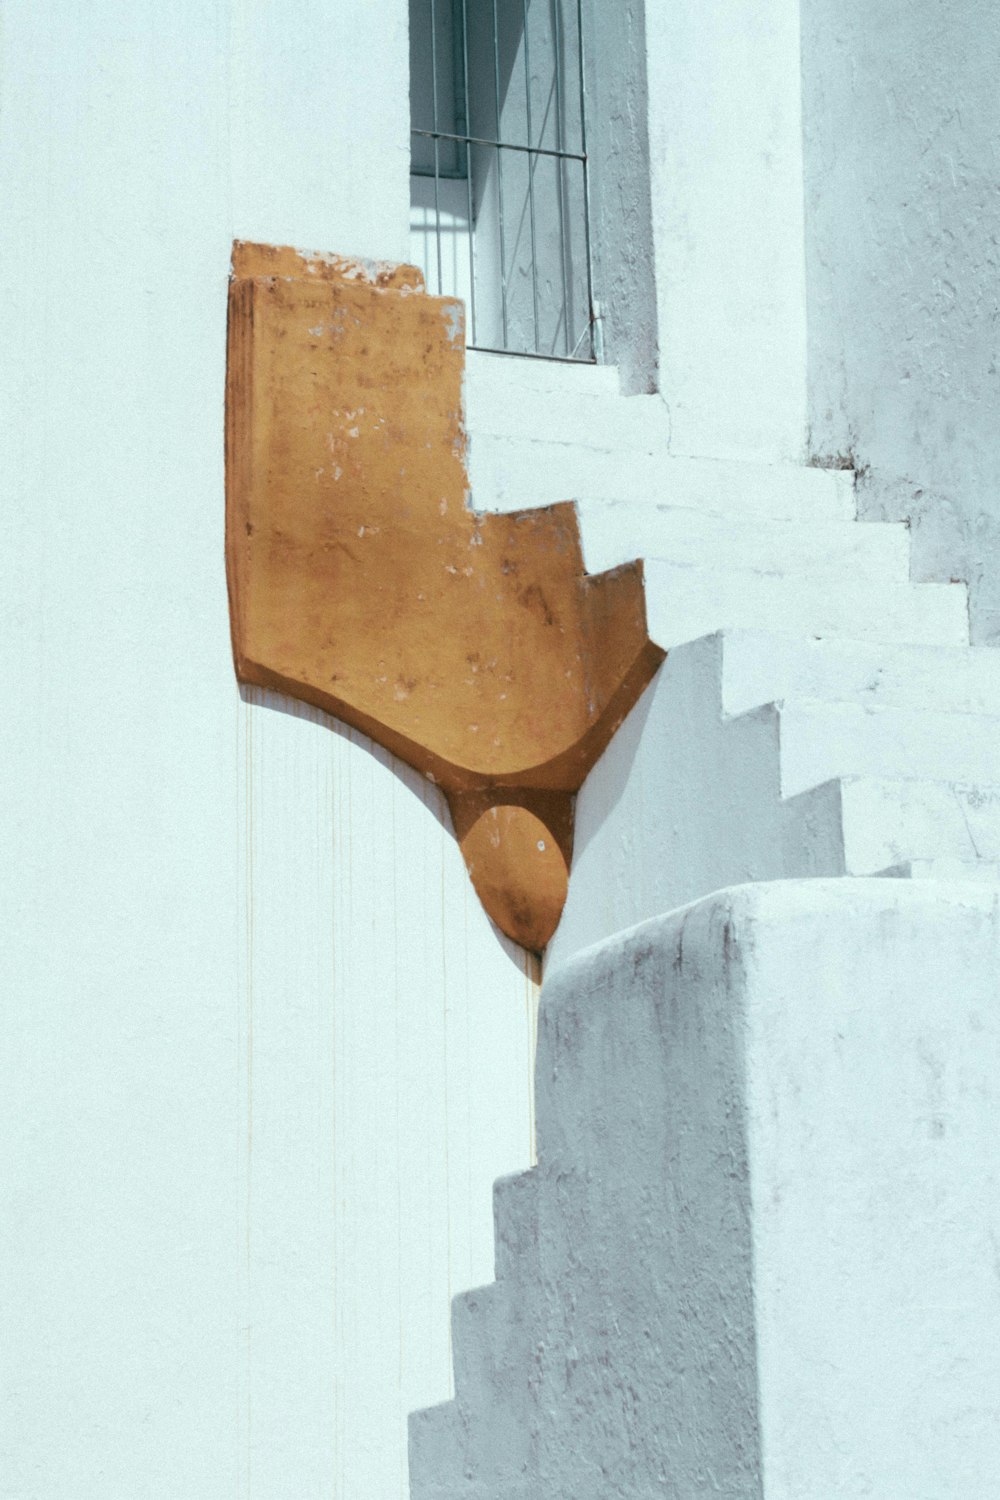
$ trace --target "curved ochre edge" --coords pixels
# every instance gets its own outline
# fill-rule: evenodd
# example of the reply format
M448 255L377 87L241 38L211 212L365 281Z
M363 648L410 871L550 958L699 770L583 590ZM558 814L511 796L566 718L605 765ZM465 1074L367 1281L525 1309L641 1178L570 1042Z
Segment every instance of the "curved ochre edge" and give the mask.
M584 571L575 506L569 503L493 516L469 509L461 389L464 361L463 309L453 299L428 297L416 268L236 243L230 284L226 400L226 560L234 659L239 680L277 690L318 706L369 736L442 787L471 878L486 910L502 931L529 950L543 950L556 928L565 898L572 852L574 795L665 656L647 634L641 562L589 577Z

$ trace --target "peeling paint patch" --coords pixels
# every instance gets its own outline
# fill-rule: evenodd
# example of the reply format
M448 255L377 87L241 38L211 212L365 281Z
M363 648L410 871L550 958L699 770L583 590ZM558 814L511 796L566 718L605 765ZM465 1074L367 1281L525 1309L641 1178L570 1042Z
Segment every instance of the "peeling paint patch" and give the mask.
M461 344L464 348L465 330L464 306L459 301L444 301L443 306L443 312L445 327L448 339L453 344Z

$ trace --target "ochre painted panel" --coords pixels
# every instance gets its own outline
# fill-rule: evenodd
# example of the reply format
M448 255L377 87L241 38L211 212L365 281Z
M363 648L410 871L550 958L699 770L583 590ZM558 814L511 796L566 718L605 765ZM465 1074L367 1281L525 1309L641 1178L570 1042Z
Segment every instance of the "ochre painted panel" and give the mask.
M461 394L465 328L461 303L427 295L415 268L301 255L284 247L236 245L230 291L227 396L227 561L234 656L239 679L294 694L362 730L444 788L473 882L491 916L510 937L537 951L549 940L563 907L572 842L572 796L663 657L647 636L641 562L593 577L584 572L575 508L570 503L503 515L476 514L469 507Z

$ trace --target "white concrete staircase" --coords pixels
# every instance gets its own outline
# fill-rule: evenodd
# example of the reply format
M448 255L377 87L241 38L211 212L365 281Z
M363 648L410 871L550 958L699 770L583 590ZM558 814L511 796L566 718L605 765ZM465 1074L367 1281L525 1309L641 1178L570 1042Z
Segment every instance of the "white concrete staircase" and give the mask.
M995 893L966 885L870 880L800 880L737 886L642 924L578 955L546 979L539 1024L537 1079L538 1166L494 1186L495 1282L453 1300L454 1399L410 1416L411 1500L669 1500L871 1497L887 1500L961 1500L993 1494L1000 1453L995 1407L1000 1369L996 1279L998 1072L997 972L1000 934Z
M650 634L670 652L668 661L589 779L578 800L576 852L565 919L549 951L549 963L639 920L740 881L826 874L958 875L993 880L1000 866L1000 654L969 646L965 585L910 582L908 527L856 521L851 472L674 455L670 448L669 414L658 396L621 397L613 370L470 354L466 385L471 487L476 508L499 510L574 498L579 506L586 564L594 572L639 556L645 558Z
M484 510L575 498L591 571L645 557L649 626L669 657L581 790L568 906L547 956L537 1067L538 1168L495 1185L495 1281L453 1301L454 1400L411 1417L410 1456L413 1500L604 1500L604 1496L847 1494L914 1494L959 1500L996 1471L996 1442L960 1442L940 1466L941 1403L965 1410L997 1366L991 1351L966 1390L959 1377L976 1332L955 1322L956 1291L979 1252L983 1187L969 1191L969 1240L960 1253L923 1254L925 1234L950 1235L959 1216L939 1209L947 1193L982 1174L981 1131L954 1129L962 1099L994 1115L993 1058L965 1011L995 1009L996 903L976 886L1000 877L1000 652L968 646L965 586L910 583L907 528L855 522L850 474L673 456L666 411L656 397L619 397L612 372L471 357L467 386L473 499ZM928 1384L924 1346L898 1359L897 1377L933 1391L933 1420L911 1427L912 1392L895 1414L883 1397L884 1348L900 1348L939 1271L943 1316L933 1352L951 1338L958 1357ZM932 1181L933 1212L921 1206L937 1162L918 1130L927 1126L928 1047L950 1027L933 1077L958 1080L927 1138L968 1141L969 1160ZM872 1203L912 1193L887 1215L873 1256ZM802 880L800 876L944 878L942 887L877 880ZM813 1419L800 1423L806 1385L816 1376ZM876 1281L883 1264L891 1267L891 1296ZM965 1083L982 1053L979 1086ZM869 1443L871 1411L883 1425Z

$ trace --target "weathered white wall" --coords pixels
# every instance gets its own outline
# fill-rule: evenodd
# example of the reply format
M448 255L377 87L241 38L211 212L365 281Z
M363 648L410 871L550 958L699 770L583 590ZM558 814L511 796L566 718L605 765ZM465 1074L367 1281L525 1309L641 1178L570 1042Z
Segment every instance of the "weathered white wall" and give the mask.
M672 450L680 454L802 460L806 438L805 320L799 0L678 0L670 4L647 4L645 16L653 225L659 331L660 390L672 413Z
M489 1201L491 1179L530 1160L529 1077L534 986L524 960L496 937L471 894L437 797L358 738L267 694L241 700L231 669L224 573L222 437L227 259L234 235L373 256L405 256L407 241L406 5L350 3L173 4L8 0L0 34L0 263L4 335L0 359L0 589L4 670L0 1098L0 1481L1 1500L262 1500L405 1495L405 1411L449 1392L448 1295L490 1274Z
M227 58L229 173L232 221L240 238L270 240L281 230L287 243L389 259L405 259L408 245L406 212L409 160L407 6L404 0L380 0L376 10L369 0L340 0L333 6L321 0L236 0L218 8ZM208 40L203 7L174 11L174 26Z
M912 517L917 568L924 577L967 579L971 586L974 639L1000 642L1000 378L997 366L1000 253L1000 30L992 0L950 5L944 0L913 0L905 6L870 6L857 0L803 0L803 44L808 242L811 449L820 460L852 462L862 471L861 504L871 517Z
M1000 910L995 892L962 883L822 880L742 886L657 918L579 955L548 979L541 1007L538 1074L538 1168L497 1188L497 1281L455 1304L456 1402L413 1417L410 1464L415 1500L604 1499L609 1495L636 1496L959 1500L991 1493L1000 1464L1000 1314L995 1257L1000 1225L997 1070L1000 1065Z

